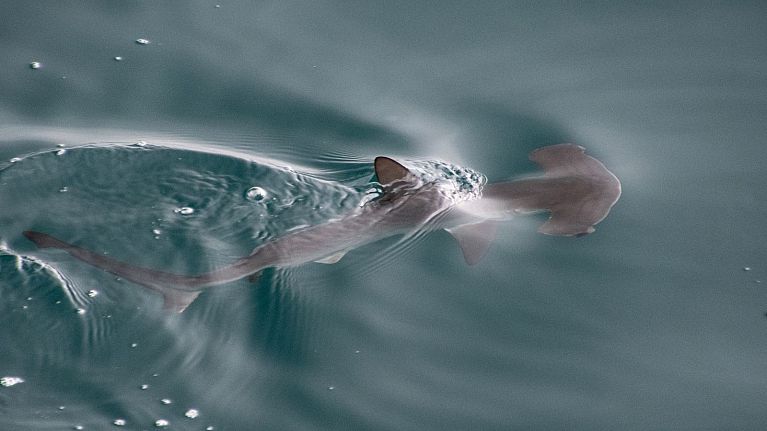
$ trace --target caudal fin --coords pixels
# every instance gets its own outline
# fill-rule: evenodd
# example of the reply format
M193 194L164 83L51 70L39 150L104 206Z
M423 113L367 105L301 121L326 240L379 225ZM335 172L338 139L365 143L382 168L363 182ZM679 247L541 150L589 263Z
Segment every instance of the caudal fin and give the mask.
M165 309L180 313L186 309L197 297L201 291L194 287L194 278L169 273L131 265L68 243L46 234L34 231L24 231L23 235L40 248L54 248L63 250L78 259L113 274L157 292L163 296Z
M23 234L28 239L36 244L38 248L57 248L62 249L66 248L69 244L63 242L49 235L40 232L32 231L24 231Z

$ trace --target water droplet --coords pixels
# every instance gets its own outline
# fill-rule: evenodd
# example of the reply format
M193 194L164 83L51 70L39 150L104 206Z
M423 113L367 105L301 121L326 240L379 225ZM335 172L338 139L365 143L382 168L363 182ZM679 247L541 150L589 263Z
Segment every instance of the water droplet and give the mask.
M160 235L162 233L160 229L155 228L155 229L152 230L152 233L155 235Z
M215 8L219 8L222 6L220 4L216 4L215 7Z
M63 193L68 192L68 187L65 186L61 188L60 187L59 192Z
M0 386L6 387L10 387L24 382L24 379L17 377L8 376L0 378Z
M27 297L26 300L29 301L33 300L33 298L31 297Z
M83 426L79 425L77 425L73 427L73 429L78 430L82 430L84 429Z
M137 38L135 42L140 45L147 45L151 43L151 41L147 39L143 38L139 38L138 40Z
M170 424L169 423L167 420L163 419L159 419L155 421L155 427L161 428L162 427L166 427Z
M41 68L42 64L41 63L37 61L34 61L30 63L29 66L31 69L37 69Z
M147 384L142 384L140 387L141 390L147 390L149 387L149 385Z
M85 314L86 310L82 308L78 308L77 310L76 308L76 313L81 315Z
M92 298L98 295L98 291L92 289L87 292L87 295Z
M194 209L190 207L182 207L175 209L174 212L183 215L190 215L194 213Z
M123 60L123 57L121 56L115 56L114 59L115 61L119 61L118 62Z
M246 193L246 198L252 201L260 202L266 198L267 193L264 189L260 187L255 186L248 189Z
M136 348L138 345L137 343L133 343L129 346L132 348Z
M353 353L358 354L360 353L360 350L354 350L356 351Z
M22 306L22 309L26 309L25 310L29 308L27 307L29 306L26 305Z
M58 156L64 155L66 152L66 150L64 149L62 149L56 152L57 157Z
M752 269L749 267L744 267L743 270L745 271L749 271Z
M329 385L328 390L332 390L331 391L335 389L335 388L334 386L330 386Z
M58 410L62 411L60 410L65 410L65 406L60 406L59 405Z
M206 431L213 431L216 429L212 426L208 426L207 428L206 426Z
M116 426L124 426L126 425L126 421L123 419L118 419L120 418L113 420L113 424Z
M199 415L199 414L198 410L194 409L190 409L185 412L185 416L188 418L193 419L198 417Z
M172 404L172 400L165 398L163 399L161 399L160 402L165 405L167 405Z
M18 162L22 160L21 158L16 157L11 159L10 158L10 163L14 163Z

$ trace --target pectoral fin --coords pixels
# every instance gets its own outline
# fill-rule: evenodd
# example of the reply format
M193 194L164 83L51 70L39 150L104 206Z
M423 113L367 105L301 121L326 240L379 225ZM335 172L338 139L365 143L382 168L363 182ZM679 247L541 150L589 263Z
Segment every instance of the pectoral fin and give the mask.
M479 262L486 253L497 231L497 222L488 220L476 223L460 225L455 227L446 229L458 242L460 246L467 264L473 265Z
M169 287L159 291L162 293L164 302L162 307L166 310L172 311L176 313L181 313L197 298L200 292L198 291L187 291L175 289Z
M346 251L340 251L324 258L315 261L316 263L329 264L334 264L338 262L346 253Z

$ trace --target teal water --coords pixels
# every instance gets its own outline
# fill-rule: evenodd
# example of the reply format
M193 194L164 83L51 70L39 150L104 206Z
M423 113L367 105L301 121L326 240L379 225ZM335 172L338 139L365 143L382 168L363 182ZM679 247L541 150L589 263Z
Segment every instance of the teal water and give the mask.
M760 2L708 3L695 2L514 4L507 2L201 2L127 2L4 4L0 42L0 377L20 377L24 382L0 388L0 430L109 429L121 418L125 429L151 429L163 418L173 430L262 430L466 430L762 430L767 423L764 395L767 384L767 275L763 220L767 207L763 165L767 157L767 8ZM623 181L623 197L593 235L576 239L537 235L538 215L505 224L485 259L469 268L448 233L434 232L403 244L394 238L359 247L334 265L305 264L207 290L183 315L168 315L155 293L99 271L54 250L37 250L20 232L34 228L133 263L190 274L226 264L288 229L333 218L359 204L374 173L370 162L379 154L407 160L440 160L475 169L493 181L536 172L526 155L538 146L574 141L600 159ZM249 201L246 190L262 186L269 199Z

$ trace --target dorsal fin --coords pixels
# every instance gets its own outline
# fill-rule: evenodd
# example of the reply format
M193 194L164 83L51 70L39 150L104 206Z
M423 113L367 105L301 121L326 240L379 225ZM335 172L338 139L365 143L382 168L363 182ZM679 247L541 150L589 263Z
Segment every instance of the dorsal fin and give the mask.
M387 185L397 181L414 181L416 178L409 170L399 163L392 159L384 156L380 156L375 159L374 164L376 175L380 184Z

